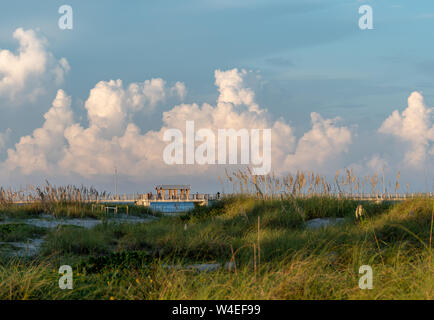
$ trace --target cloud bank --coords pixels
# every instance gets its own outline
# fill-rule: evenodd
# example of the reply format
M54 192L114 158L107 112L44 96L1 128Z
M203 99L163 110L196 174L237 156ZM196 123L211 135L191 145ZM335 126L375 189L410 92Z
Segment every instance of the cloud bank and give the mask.
M1 165L9 171L15 171L22 175L37 173L48 175L76 175L90 179L100 176L112 175L115 167L119 173L136 181L152 177L197 176L219 173L223 166L213 165L166 165L163 160L163 151L167 143L163 138L165 130L176 128L185 134L185 120L193 120L197 131L203 127L216 133L220 129L272 129L272 170L276 173L295 172L299 169L330 173L347 166L342 157L358 147L353 144L353 132L349 127L341 124L340 118L326 119L316 112L311 113L311 128L297 139L294 128L283 119L271 120L272 116L255 102L255 94L243 81L248 74L245 70L232 69L227 71L215 70L215 83L219 94L215 104L203 103L179 104L162 114L162 127L158 130L148 130L141 128L133 121L135 112L151 112L168 95L175 95L180 99L184 97L185 86L179 82L169 88L161 78L127 85L125 89L121 80L100 81L92 88L85 103L87 114L88 126L75 122L71 106L71 98L62 89L58 91L50 109L44 116L45 122L30 135L22 137L14 147L7 150L7 158ZM401 114L397 109L385 120L379 129L379 134L387 134L405 143L403 158L391 165L387 159L387 151L383 154L374 153L355 165L371 172L394 167L401 169L405 167L417 168L428 165L433 155L434 128L431 117L433 109L426 106L420 93L414 91L409 98L407 108Z
M282 119L271 121L267 109L261 109L255 101L255 93L245 86L244 80L248 73L244 70L233 69L225 71L215 70L215 82L219 94L215 106L207 103L179 104L162 114L162 127L156 131L143 131L131 120L134 113L154 109L159 102L164 101L166 94L176 94L180 99L184 97L185 87L180 81L168 89L162 79L147 80L142 83L133 83L124 88L121 80L100 81L91 91L85 104L89 126L85 127L79 123L74 123L71 108L71 98L63 90L59 90L51 108L44 116L45 122L41 128L35 129L32 135L21 138L14 148L8 150L8 157L5 163L9 170L17 170L22 174L29 174L33 172L47 173L77 174L84 177L112 174L114 167L118 168L119 173L135 178L142 178L151 174L159 176L182 175L199 175L208 170L215 170L214 166L201 166L195 165L169 166L162 161L163 150L167 143L163 140L164 130L175 128L185 132L185 120L193 120L197 129L206 128L216 132L220 129L272 129L272 169L276 172L296 170L302 166L320 166L346 152L351 140L351 133L348 128L337 125L337 119L323 119L318 113L312 113L312 127L297 143L293 128Z
M421 93L413 92L408 99L408 107L401 112L396 110L386 118L378 130L377 135L390 137L402 144L402 158L391 157L387 152L367 151L362 160L351 159L351 152L360 147L354 143L355 132L339 118L328 119L315 112L311 112L311 129L301 133L284 119L274 119L267 109L260 106L256 101L255 92L246 84L251 72L235 68L228 70L215 70L214 75L218 97L214 103L182 103L188 92L185 84L179 81L171 85L161 78L157 78L126 84L120 79L97 82L90 90L84 105L87 113L85 121L77 121L72 106L73 98L60 88L44 117L44 123L30 134L20 138L13 147L6 150L10 129L0 127L0 173L0 177L5 174L21 177L38 175L42 178L52 176L81 177L87 179L112 176L115 166L119 173L132 181L142 181L153 177L158 178L214 176L226 168L218 165L167 165L163 160L163 151L168 143L163 138L166 129L178 129L185 134L185 124L187 120L194 121L196 130L203 128L211 130L215 133L220 129L272 129L272 171L277 173L295 172L299 169L315 171L327 174L346 167L354 167L370 173L387 168L391 170L408 168L412 170L433 169L434 141L433 109L426 105ZM0 51L0 97L16 102L21 99L31 101L44 92L46 86L61 83L70 66L65 59L56 60L46 48L46 41L31 30L17 29L14 34L20 45L16 54L6 50ZM178 99L178 104L161 114L161 127L155 131L140 127L134 116L139 113L149 114L158 110L158 106L169 99Z

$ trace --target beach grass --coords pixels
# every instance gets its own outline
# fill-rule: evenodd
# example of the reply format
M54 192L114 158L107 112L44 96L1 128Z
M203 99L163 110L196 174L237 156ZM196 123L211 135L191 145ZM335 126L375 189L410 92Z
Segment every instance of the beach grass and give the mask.
M0 299L429 299L433 299L432 231L434 200L422 197L397 203L385 202L378 203L323 197L303 199L256 199L246 196L233 196L207 207L199 207L181 216L163 217L150 223L132 224L103 223L91 229L65 226L48 231L40 254L33 258L2 258L0 264ZM70 264L74 271L74 288L70 290L58 289L58 267ZM359 285L359 267L367 264L373 269L373 289L360 290ZM343 218L342 223L311 230L307 222L313 218ZM221 269L201 272L194 268L198 264L221 264ZM361 217L355 214L358 206L362 206ZM228 261L232 267L226 268Z

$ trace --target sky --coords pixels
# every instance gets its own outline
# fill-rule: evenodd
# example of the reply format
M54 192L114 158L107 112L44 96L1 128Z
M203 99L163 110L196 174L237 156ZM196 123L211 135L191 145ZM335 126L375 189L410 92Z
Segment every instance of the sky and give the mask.
M400 170L403 181L410 182L412 191L433 192L434 182L434 66L432 32L434 28L434 5L432 1L364 0L275 0L119 1L16 1L1 5L0 18L0 185L15 187L31 184L42 184L46 179L55 184L83 184L114 192L114 170L116 166L120 192L146 192L159 183L190 183L193 190L214 192L220 189L218 177L228 165L168 165L163 161L164 131L175 127L185 132L185 120L194 120L197 128L208 128L215 132L223 128L272 129L272 171L279 175L308 169L328 176L351 167L359 177L382 172L392 181ZM68 4L73 10L73 29L59 29L59 7ZM373 29L359 29L359 8L368 4L373 10Z

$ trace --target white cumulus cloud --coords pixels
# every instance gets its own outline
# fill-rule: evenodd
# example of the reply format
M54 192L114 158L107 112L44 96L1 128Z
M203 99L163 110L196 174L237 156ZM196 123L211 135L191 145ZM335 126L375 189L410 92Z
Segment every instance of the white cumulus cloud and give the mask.
M216 70L215 74L217 89L220 93L215 104L204 103L180 104L167 111L162 113L162 127L158 130L144 130L132 121L134 112L151 109L171 94L182 98L186 91L185 86L180 82L169 88L162 79L155 79L139 83L134 83L124 88L121 80L101 81L91 90L85 105L89 122L89 127L73 122L73 117L70 107L71 99L60 89L51 108L45 116L46 120L42 128L36 129L31 136L24 137L16 144L15 149L9 149L7 163L10 169L18 168L25 174L37 171L61 172L63 174L76 174L88 178L96 176L112 175L115 165L120 174L139 180L152 176L156 177L180 175L198 176L206 172L218 172L223 167L208 165L167 165L163 160L163 151L168 143L163 138L166 129L178 129L185 134L186 120L194 121L196 133L201 128L209 129L217 135L218 129L272 129L271 169L277 173L308 167L311 171L320 168L346 151L351 141L351 134L348 128L337 125L337 119L323 119L318 113L311 113L312 127L297 143L294 133L294 129L282 119L272 121L269 113L255 102L255 93L245 85L245 78L250 74L243 70L234 69L225 71Z
M46 49L47 41L42 37L38 36L35 31L19 28L13 33L13 37L18 41L19 45L16 53L5 49L0 51L0 97L3 97L14 103L21 103L27 101L33 101L40 95L45 92L47 86L55 86L60 85L63 81L65 73L69 71L69 66L68 61L64 58L58 60Z
M197 130L204 128L209 129L216 133L218 129L234 129L251 128L262 129L275 126L276 133L276 145L279 145L278 140L282 138L285 143L280 143L281 151L275 154L279 154L289 147L293 141L292 129L281 120L275 123L270 123L254 101L254 94L250 89L244 88L243 77L248 73L234 69L227 71L215 71L216 81L220 94L215 106L205 103L201 106L195 103L191 104L180 104L163 113L163 124L159 131L149 131L142 133L135 123L128 123L126 114L128 109L136 111L141 108L134 108L130 101L136 101L140 99L131 99L131 91L136 92L136 90L123 90L121 81L101 82L92 90L86 105L90 122L89 128L84 128L77 124L68 128L64 133L68 143L66 155L60 164L63 170L67 170L84 175L103 174L109 174L113 172L113 168L117 165L119 171L130 176L142 176L149 172L162 175L175 174L197 174L210 168L206 166L169 166L164 163L162 157L164 148L168 144L163 139L164 130L175 128L185 133L185 124L187 120L193 120ZM179 82L169 90L182 98L185 94L186 90L184 85ZM111 127L110 135L104 130ZM145 82L147 89L152 82ZM238 108L242 104L249 108ZM164 82L160 82L160 87L164 86ZM250 106L256 106L253 112ZM164 95L159 95L162 100Z
M338 158L342 153L347 151L352 141L351 131L347 127L343 126L341 127L337 126L338 119L323 119L317 112L312 112L311 115L312 129L304 134L297 143L296 149L294 154L289 154L286 159L285 163L285 167L292 171L300 169L312 170L316 168L320 168L325 165L327 161L334 160Z
M143 83L130 83L127 88L124 88L122 80L99 81L91 91L85 105L88 112L88 116L91 126L94 127L94 131L102 131L106 137L111 136L119 136L126 128L128 117L131 113L139 111L152 112L158 104L164 102L168 95L175 95L183 100L186 92L185 85L178 81L173 87L168 88L165 81L159 77L153 79L144 81Z
M48 112L44 115L45 121L42 127L34 130L32 135L22 137L13 149L8 149L8 158L6 162L7 167L11 170L18 168L24 173L27 174L34 172L47 172L57 170L57 163L64 155L65 142L64 133L66 128L73 124L73 114L71 108L71 98L62 90L58 90L56 97L53 102L51 107Z
M419 167L424 164L429 154L434 154L434 148L431 146L434 141L434 127L432 117L434 108L430 108L425 105L422 94L418 92L413 92L408 99L408 106L401 114L397 109L385 120L379 129L379 133L391 134L410 146L405 155L404 163L413 167Z

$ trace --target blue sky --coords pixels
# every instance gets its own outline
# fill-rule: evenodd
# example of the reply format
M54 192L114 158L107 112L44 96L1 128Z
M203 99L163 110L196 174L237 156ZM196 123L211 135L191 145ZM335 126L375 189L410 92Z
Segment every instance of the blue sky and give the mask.
M121 1L69 1L74 10L74 28L71 32L57 28L58 8L63 1L45 1L41 4L28 1L17 1L6 6L1 21L1 43L8 48L16 46L10 34L18 27L38 29L49 39L52 52L57 56L67 57L72 70L65 82L65 90L85 100L90 88L99 80L120 78L128 82L155 77L184 81L190 89L192 100L197 101L196 96L204 100L215 99L216 95L212 75L213 69L245 68L260 72L268 84L258 96L261 102L278 115L301 120L313 110L353 117L385 115L405 102L406 97L412 90L423 90L427 100L433 97L431 81L434 71L434 60L430 54L434 48L434 42L429 41L434 25L434 5L429 1L417 1L417 4L407 1L129 1L128 5ZM369 3L374 9L374 30L361 31L358 27L358 6ZM306 98L306 91L316 93ZM367 112L366 108L376 113Z
M434 66L432 33L434 29L434 5L432 1L352 1L348 0L240 1L50 1L37 2L17 0L3 5L0 15L0 49L16 51L18 42L11 36L17 28L32 29L48 41L47 49L57 58L66 57L70 68L61 85L50 88L35 101L22 103L15 107L2 108L3 116L0 120L0 132L11 129L7 147L12 149L22 135L31 135L34 129L42 126L44 122L43 114L48 111L58 89L63 89L72 99L72 107L76 120L85 126L87 122L85 104L91 89L100 81L120 79L127 84L153 78L162 78L170 85L182 80L188 91L183 103L215 103L219 93L215 88L214 70L244 69L256 76L245 79L247 84L254 92L257 103L268 110L270 122L282 118L293 128L296 139L300 138L311 128L310 113L317 112L324 118L342 117L341 124L355 130L352 141L363 146L343 155L343 166L353 163L366 154L369 146L373 155L385 150L384 145L392 146L399 141L376 135L384 120L395 110L403 111L407 106L407 99L414 90L421 92L428 106L434 105ZM177 101L168 97L152 114L135 114L134 121L143 132L161 129L163 112L171 110ZM60 30L57 25L60 14L56 11L64 3L73 7L73 30ZM360 30L358 8L365 3L373 7L374 30ZM111 178L102 174L98 179L104 187ZM72 180L77 181L92 179L78 173ZM36 181L44 174L36 172L31 181ZM19 173L23 183L31 176ZM0 104L13 104L13 101L0 100ZM8 153L2 152L0 159L5 160Z

